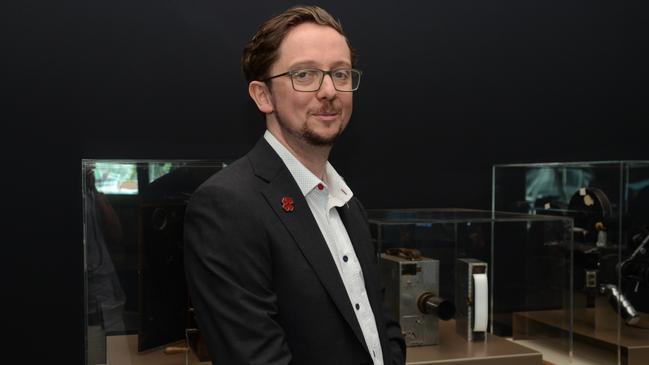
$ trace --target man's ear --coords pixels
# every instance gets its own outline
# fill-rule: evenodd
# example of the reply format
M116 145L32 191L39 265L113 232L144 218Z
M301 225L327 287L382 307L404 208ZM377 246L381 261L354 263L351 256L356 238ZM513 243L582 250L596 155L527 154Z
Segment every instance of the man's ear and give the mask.
M249 83L248 91L250 96L254 101L261 112L267 114L272 113L274 110L272 96L268 87L266 84L260 81L253 81Z

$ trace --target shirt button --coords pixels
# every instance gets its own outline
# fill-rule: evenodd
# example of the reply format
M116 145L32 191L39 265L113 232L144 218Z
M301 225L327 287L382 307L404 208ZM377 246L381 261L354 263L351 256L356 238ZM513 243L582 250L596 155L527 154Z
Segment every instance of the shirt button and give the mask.
M318 184L317 186L318 190L322 191L324 189L324 185L322 183L318 183Z
M348 256L346 255L343 256L343 261L346 262L348 262Z
M360 308L360 306L357 302L355 305L356 310L359 310Z

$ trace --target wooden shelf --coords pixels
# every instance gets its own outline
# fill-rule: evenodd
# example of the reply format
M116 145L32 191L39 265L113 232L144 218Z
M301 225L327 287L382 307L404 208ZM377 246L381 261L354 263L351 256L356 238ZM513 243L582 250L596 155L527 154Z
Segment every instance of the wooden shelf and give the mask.
M497 336L487 335L486 341L476 342L468 342L456 333L454 321L440 321L439 325L440 335L440 344L431 346L409 347L407 351L406 365L446 364L461 365L542 365L541 353ZM132 335L107 336L107 355L108 365L185 365L185 353L181 353L168 355L163 352L163 348L155 349L141 353L137 353L137 335ZM212 365L208 362L199 362L190 351L190 365ZM183 342L169 346L185 346Z
M576 347L581 342L589 344L616 354L617 354L618 342L621 350L620 361L622 365L646 365L649 357L649 330L622 325L618 341L617 316L614 311L606 306L602 306L597 305L598 310L592 309L585 310L583 315L576 316L573 328L573 338ZM544 311L517 312L513 314L513 336L515 340L521 340L548 337L566 337L566 353L567 349L567 341L569 330L569 322L566 312L562 310L548 310ZM649 326L646 314L641 314L641 326ZM591 320L582 320L582 318L591 318Z
M440 344L431 346L409 347L407 351L406 365L413 365L444 364L463 365L542 365L541 353L500 337L488 334L485 342L468 342L455 332L455 321L439 321L439 332Z
M106 336L107 365L186 365L186 356L188 356L188 363L191 365L211 365L211 362L199 362L197 358L191 352L187 353L165 354L162 347L138 353L137 350L137 335L116 335L116 336ZM181 347L185 346L185 342L183 341L166 346L174 346Z

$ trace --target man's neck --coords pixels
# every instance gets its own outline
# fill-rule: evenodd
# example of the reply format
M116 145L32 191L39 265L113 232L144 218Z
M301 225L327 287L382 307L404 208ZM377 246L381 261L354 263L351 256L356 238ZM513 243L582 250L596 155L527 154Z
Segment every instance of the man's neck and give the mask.
M323 179L325 174L326 164L332 146L315 146L289 133L285 133L281 130L274 130L274 128L269 128L270 133L299 161L318 178Z

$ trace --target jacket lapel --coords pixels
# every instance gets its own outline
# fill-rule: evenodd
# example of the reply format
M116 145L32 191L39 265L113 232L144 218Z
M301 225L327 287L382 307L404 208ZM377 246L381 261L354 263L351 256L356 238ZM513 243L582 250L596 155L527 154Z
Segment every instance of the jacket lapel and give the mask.
M267 202L291 235L299 248L337 307L344 317L363 346L367 349L362 332L343 283L325 240L312 214L307 202L294 179L279 157L263 138L248 155L256 175L268 183L266 187L262 189L262 193ZM294 209L289 212L284 209L282 201L284 197L292 197Z

